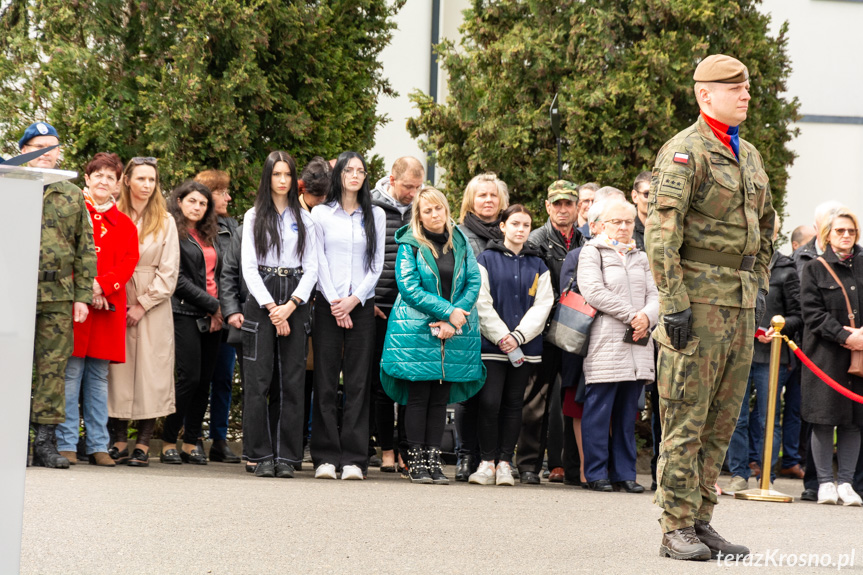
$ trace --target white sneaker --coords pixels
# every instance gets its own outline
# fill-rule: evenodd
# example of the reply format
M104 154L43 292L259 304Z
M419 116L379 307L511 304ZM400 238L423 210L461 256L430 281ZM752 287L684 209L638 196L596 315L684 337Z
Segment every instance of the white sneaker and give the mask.
M342 480L363 480L363 474L362 470L358 466L352 465L347 465L342 468L341 477Z
M498 464L496 471L496 485L514 486L515 482L513 477L511 465L507 462L500 461Z
M844 506L859 506L863 505L863 501L859 495L855 491L850 483L840 483L837 490L838 498L842 500ZM820 495L820 489L819 491L819 497Z
M819 484L817 504L829 504L834 505L838 503L838 496L837 489L834 483L830 482Z
M726 492L734 493L742 491L748 489L748 480L740 476L733 476L729 482L726 488Z
M315 471L315 479L336 479L336 469L334 465L329 463L325 463L318 466Z
M494 485L496 473L494 463L493 461L482 461L479 466L476 472L475 472L469 476L469 483L481 485Z

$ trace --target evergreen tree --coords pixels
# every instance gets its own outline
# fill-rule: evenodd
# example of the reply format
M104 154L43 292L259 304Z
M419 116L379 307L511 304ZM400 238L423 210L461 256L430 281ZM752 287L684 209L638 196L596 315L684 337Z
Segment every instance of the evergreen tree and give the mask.
M377 57L391 38L394 15L405 0L332 0L325 2L269 0L7 0L0 16L0 106L7 114L0 122L0 141L6 154L17 153L17 140L31 121L46 120L57 126L65 145L63 167L79 171L96 151L116 151L124 160L137 155L157 156L166 189L205 168L222 168L231 174L239 210L249 206L259 180L261 164L270 151L281 148L294 155L300 167L315 154L330 158L347 149L364 152L372 147L375 129L387 119L376 112L377 96L394 94Z
M441 63L448 73L450 94L446 103L435 103L430 96L417 92L411 95L421 114L408 124L413 137L425 136L423 143L446 171L446 190L453 199L460 198L466 182L480 171L496 171L510 186L513 200L533 206L540 215L547 186L557 178L556 142L550 128L549 109L554 93L559 93L565 178L580 183L595 181L629 191L637 172L651 170L658 150L666 140L696 120L699 111L694 97L692 75L698 62L712 52L733 55L749 66L752 98L748 118L741 128L741 137L755 144L765 159L775 205L782 208L788 169L795 155L785 146L796 133L789 125L797 118L798 103L781 97L790 70L785 23L775 38L768 34L769 17L757 11L757 0L475 0L466 12L459 46L447 40L438 47Z

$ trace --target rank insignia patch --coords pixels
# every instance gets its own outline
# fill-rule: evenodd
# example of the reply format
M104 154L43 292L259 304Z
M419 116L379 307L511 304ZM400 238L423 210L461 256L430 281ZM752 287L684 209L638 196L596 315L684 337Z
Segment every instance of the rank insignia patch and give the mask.
M669 172L667 172L662 174L660 183L657 194L671 197L682 198L684 189L687 182L687 176Z
M682 164L687 166L689 159L689 155L685 153L678 153L674 153L673 162Z

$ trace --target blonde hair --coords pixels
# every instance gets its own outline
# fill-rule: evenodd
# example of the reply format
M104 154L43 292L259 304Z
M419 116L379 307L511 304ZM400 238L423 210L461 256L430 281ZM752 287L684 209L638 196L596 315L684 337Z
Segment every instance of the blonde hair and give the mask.
M818 231L818 235L821 245L825 247L830 244L829 239L830 233L836 220L841 217L847 218L853 221L856 230L854 243L857 244L860 238L860 228L857 216L847 207L842 206L830 213L822 220L821 225Z
M129 217L137 224L137 220L141 219L141 225L139 233L139 244L143 244L146 237L151 234L155 236L162 232L166 225L166 216L168 215L165 198L162 194L157 166L150 163L137 163L129 160L121 177L121 188L118 209ZM155 170L156 178L155 187L142 214L133 215L130 189L125 180L130 177L138 166L150 166Z
M488 172L476 176L471 179L465 188L459 218L459 223L463 223L465 216L469 213L474 213L474 204L478 189L481 183L490 182L496 186L500 202L498 215L509 206L509 194L507 184L499 179L495 173Z
M431 250L436 259L439 255L433 243L426 237L425 232L420 219L420 203L424 200L431 204L444 206L446 211L445 222L445 228L448 235L447 241L443 247L443 254L453 249L452 234L453 236L453 225L450 208L445 195L434 187L428 186L417 192L412 203L411 218L410 224L412 233L414 237L420 245L427 247Z

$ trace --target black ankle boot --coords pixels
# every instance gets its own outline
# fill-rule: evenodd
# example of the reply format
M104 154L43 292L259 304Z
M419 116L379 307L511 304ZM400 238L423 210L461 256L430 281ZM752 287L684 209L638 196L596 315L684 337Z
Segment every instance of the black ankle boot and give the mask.
M459 482L467 482L472 471L472 467L473 459L472 455L461 455L456 466L455 480Z
M427 447L425 451L426 455L426 460L429 474L434 484L448 485L449 481L447 477L443 472L441 458L441 449L434 447Z
M36 430L36 435L34 443L33 466L41 466L49 468L55 468L66 469L70 466L69 461L58 453L55 431L56 426L47 424L35 424Z
M419 445L409 446L408 453L408 459L407 463L409 471L409 476L412 483L418 483L431 484L433 481L426 464L424 451Z

